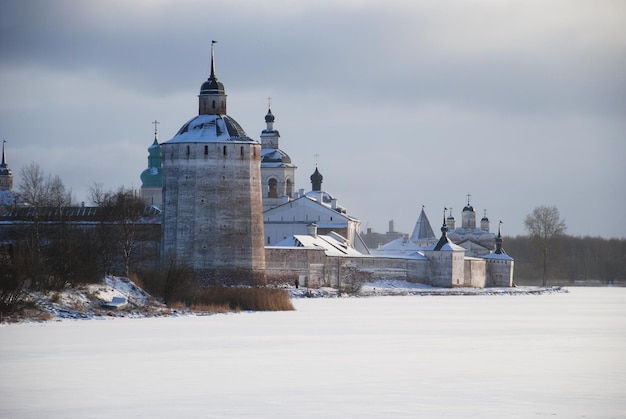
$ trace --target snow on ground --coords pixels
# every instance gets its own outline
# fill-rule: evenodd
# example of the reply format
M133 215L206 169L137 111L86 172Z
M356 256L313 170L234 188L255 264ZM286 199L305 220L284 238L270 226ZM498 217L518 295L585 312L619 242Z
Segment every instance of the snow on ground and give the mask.
M567 292L567 290L560 287L547 287L481 288L440 288L420 283L415 283L402 280L376 280L378 281L364 283L358 295L367 297L376 296L405 296L414 295L419 296L438 295L442 296L449 295L512 295L545 294L560 292ZM338 297L337 289L333 288L304 288L306 287L295 288L288 285L288 290L293 298L312 297ZM351 295L341 294L343 298Z
M105 317L139 317L166 314L171 314L171 311L157 301L127 278L111 276L106 276L102 284L87 284L58 291L36 292L31 292L27 295L27 299L35 303L46 313L49 320L70 319L91 319ZM123 309L115 310L105 307L103 303L111 302L116 297L125 299L128 303Z
M572 418L626 418L626 288L570 288L570 292L541 295L411 296L385 296L373 298L294 298L295 311L193 316L13 324L0 326L0 417L21 418L179 417L328 418L514 418L545 417Z

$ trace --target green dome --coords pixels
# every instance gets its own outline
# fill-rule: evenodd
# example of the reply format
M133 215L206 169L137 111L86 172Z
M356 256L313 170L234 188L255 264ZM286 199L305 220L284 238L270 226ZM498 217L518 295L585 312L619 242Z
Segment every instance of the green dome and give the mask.
M148 160L148 168L144 170L141 174L142 187L162 187L162 154L161 147L157 140L156 135L153 144L148 149L149 153Z

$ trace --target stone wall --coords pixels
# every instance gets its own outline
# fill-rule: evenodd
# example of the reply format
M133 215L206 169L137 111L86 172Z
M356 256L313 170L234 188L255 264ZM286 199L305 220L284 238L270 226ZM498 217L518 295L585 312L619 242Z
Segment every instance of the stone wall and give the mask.
M260 144L247 142L167 143L162 144L163 156L163 260L175 260L177 265L184 265L199 271L234 269L261 271L265 268L264 234L263 229L260 164Z

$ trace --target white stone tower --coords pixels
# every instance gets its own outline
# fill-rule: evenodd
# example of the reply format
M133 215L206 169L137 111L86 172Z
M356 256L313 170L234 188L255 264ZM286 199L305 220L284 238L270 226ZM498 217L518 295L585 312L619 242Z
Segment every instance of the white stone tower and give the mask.
M263 278L265 266L260 164L261 158L261 145L248 137L239 124L227 115L226 96L223 85L215 76L214 41L211 47L211 73L209 79L202 84L199 97L199 115L184 124L174 137L161 145L163 160L163 226L162 259L164 267L173 266L192 269L208 279L244 282Z
M274 129L275 116L271 112L271 102L265 117L266 127L261 134L262 154L261 167L263 191L263 209L264 211L282 204L289 200L293 199L295 187L295 171L297 168L291 161L291 159L284 151L279 148L279 141L280 135L278 131Z

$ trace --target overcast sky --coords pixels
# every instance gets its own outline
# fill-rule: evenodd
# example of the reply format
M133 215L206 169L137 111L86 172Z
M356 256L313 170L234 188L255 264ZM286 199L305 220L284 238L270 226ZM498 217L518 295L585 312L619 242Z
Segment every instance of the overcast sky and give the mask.
M147 149L153 139L153 120L159 120L159 140L167 142L187 120L197 115L198 88L209 75L211 40L216 40L216 72L228 95L228 114L237 120L251 137L259 140L270 95L281 147L298 167L295 187L309 189L317 153L324 186L365 228L384 233L393 219L396 231L411 232L423 204L436 232L446 205L458 220L469 193L479 220L485 208L494 228L501 219L504 235L525 234L523 220L537 205L556 205L571 234L626 238L626 2L598 0L489 0L367 1L363 0L181 1L62 1L0 0L0 140L6 140L8 162L18 185L20 169L33 160L47 173L60 175L78 202L87 200L87 189L96 182L109 188L142 186L138 175L147 167Z

